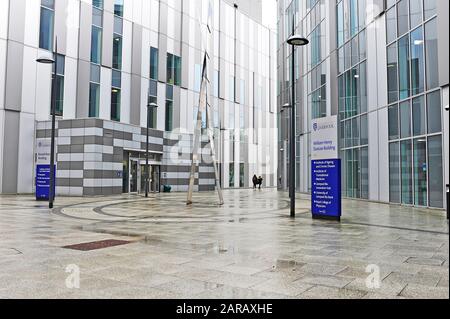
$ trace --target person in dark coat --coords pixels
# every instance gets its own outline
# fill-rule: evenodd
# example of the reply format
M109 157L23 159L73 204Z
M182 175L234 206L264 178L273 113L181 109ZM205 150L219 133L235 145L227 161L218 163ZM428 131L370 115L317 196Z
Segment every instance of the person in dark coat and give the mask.
M263 182L263 178L260 176L258 179L259 190L260 189L261 189L262 184Z
M256 189L257 188L258 180L257 176L255 175L254 174L252 181L254 186L253 189Z

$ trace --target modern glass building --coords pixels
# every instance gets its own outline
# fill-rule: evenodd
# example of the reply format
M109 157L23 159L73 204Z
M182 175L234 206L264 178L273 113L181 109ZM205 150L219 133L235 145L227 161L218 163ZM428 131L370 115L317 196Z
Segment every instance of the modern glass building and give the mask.
M248 187L254 174L264 176L266 186L276 186L277 174L276 35L262 24L262 5L260 0L31 0L1 0L0 5L0 194L31 193L35 191L35 166L39 149L50 137L50 104L52 75L56 80L57 153L57 195L103 195L141 192L145 189L147 105L154 102L159 106L149 110L150 142L150 190L159 191L163 185L170 185L174 191L187 191L195 118L197 118L203 59L206 43L210 42L208 77L210 85L208 101L214 111L209 115L213 123L219 160L222 185L226 188ZM214 171L209 158L207 140L203 140L203 158L198 171L196 187L199 191L214 190ZM58 68L37 63L36 59L42 56L51 56L57 45Z
M308 38L311 45L295 50L297 129L294 133L297 144L296 165L297 169L296 186L299 192L309 193L311 189L310 156L310 124L313 119L338 114L339 126L340 156L343 170L342 181L343 197L424 207L445 208L445 185L449 183L448 106L449 93L448 62L449 2L443 0L278 0L278 97L280 130L279 139L279 187L285 188L291 182L286 174L289 163L288 140L292 133L289 129L289 112L282 110L281 106L290 102L292 84L290 72L292 64L291 49L285 40L294 32Z

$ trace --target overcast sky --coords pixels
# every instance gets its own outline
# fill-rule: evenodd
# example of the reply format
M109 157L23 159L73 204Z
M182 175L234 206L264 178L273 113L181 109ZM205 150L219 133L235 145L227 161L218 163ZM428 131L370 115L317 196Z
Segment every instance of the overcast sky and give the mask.
M272 29L276 30L277 18L277 4L276 0L262 0L263 8L263 24L264 24L268 26Z

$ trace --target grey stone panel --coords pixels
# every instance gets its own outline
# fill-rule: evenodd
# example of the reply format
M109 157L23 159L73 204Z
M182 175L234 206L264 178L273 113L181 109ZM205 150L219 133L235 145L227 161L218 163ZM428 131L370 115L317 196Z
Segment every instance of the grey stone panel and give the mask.
M8 38L15 42L23 43L24 41L25 20L26 10L26 0L15 0L13 1L9 1L9 14L8 23L9 21L8 30Z
M154 129L149 129L149 136L152 137L159 138L163 138L164 134L162 131L152 130ZM147 132L147 130L146 128L142 128L141 130L141 134L145 136L146 136Z
M58 145L57 149L57 153L60 154L66 154L71 153L71 146L69 145Z
M140 110L141 100L141 77L138 75L132 74L131 79L131 92L130 119L130 123L134 125L140 125L140 114L141 108Z
M113 155L117 156L121 155L119 156L123 156L123 148L119 147L114 147L113 151Z
M90 71L90 62L82 60L78 60L77 91L77 102L76 115L80 118L84 118L88 117L89 113L89 93ZM82 46L80 43L80 47ZM82 4L83 7L83 1Z
M85 127L90 127L103 128L104 126L104 121L100 119L86 119L85 122Z
M69 178L57 178L56 181L56 185L59 187L70 187L71 185L71 179Z
M199 185L199 191L202 192L207 192L214 191L215 189L215 185Z
M70 178L70 187L83 187L84 182L82 178Z
M118 195L122 194L123 189L121 188L123 187L113 187L112 190L112 195Z
M102 161L106 163L110 163L114 162L114 156L111 154L102 154Z
M160 32L159 37L159 57L158 76L158 80L161 82L166 82L167 80L167 36Z
M181 186L189 185L189 179L162 179L164 185ZM196 179L195 184L196 185L198 185L198 179Z
M70 152L73 153L84 153L84 145L72 145L70 149Z
M132 133L124 132L123 135L123 139L128 141L132 141L133 139L133 135Z
M163 150L164 150L162 145L155 144L149 143L149 151L158 152L163 152ZM141 143L141 149L144 150L146 149L146 145L145 143Z
M103 32L102 55L102 65L112 69L112 60L113 52L112 54L113 49L114 17L113 13L109 12L105 10L103 17Z
M19 142L20 113L5 110L4 134L3 151L3 166L2 191L6 194L12 194L17 192L18 180L17 182Z
M103 144L105 146L113 146L114 144L114 139L112 138L107 137L103 137L103 143L99 143L100 145Z
M84 168L84 162L78 162L72 161L74 162L70 162L70 170L83 170Z
M83 195L86 196L99 196L103 195L101 187L84 187L83 190Z
M58 54L66 55L67 31L67 16L68 0L60 0L55 2L55 12L54 29L55 37L58 41Z
M86 62L90 61L91 51L91 40L92 18L92 4L82 1L80 3L80 23L79 28L80 26L79 35L79 58Z
M23 45L12 41L7 41L7 51L6 74L5 99L5 110L21 111L22 99L22 87L23 65Z
M87 179L99 179L103 178L103 171L99 170L84 170L83 175L84 178Z
M84 139L84 144L95 145L104 145L104 138L103 138L99 136L85 136ZM76 138L77 137L72 137L72 140L75 140ZM111 145L112 147L112 142Z
M200 172L199 174L199 178L202 179L215 179L215 174L214 172L208 173L204 173Z
M85 142L85 138L81 136L79 137L71 137L71 144L74 145L83 145Z
M103 196L112 195L113 193L113 187L102 187L102 194Z

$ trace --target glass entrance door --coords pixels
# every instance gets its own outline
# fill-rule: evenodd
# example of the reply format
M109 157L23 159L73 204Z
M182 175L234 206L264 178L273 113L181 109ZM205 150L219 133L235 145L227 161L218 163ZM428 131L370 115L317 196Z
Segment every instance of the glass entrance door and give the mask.
M130 188L129 187L130 193L138 193L138 173L139 175L138 168L138 161L136 160L131 159L130 162L130 170L129 174Z

